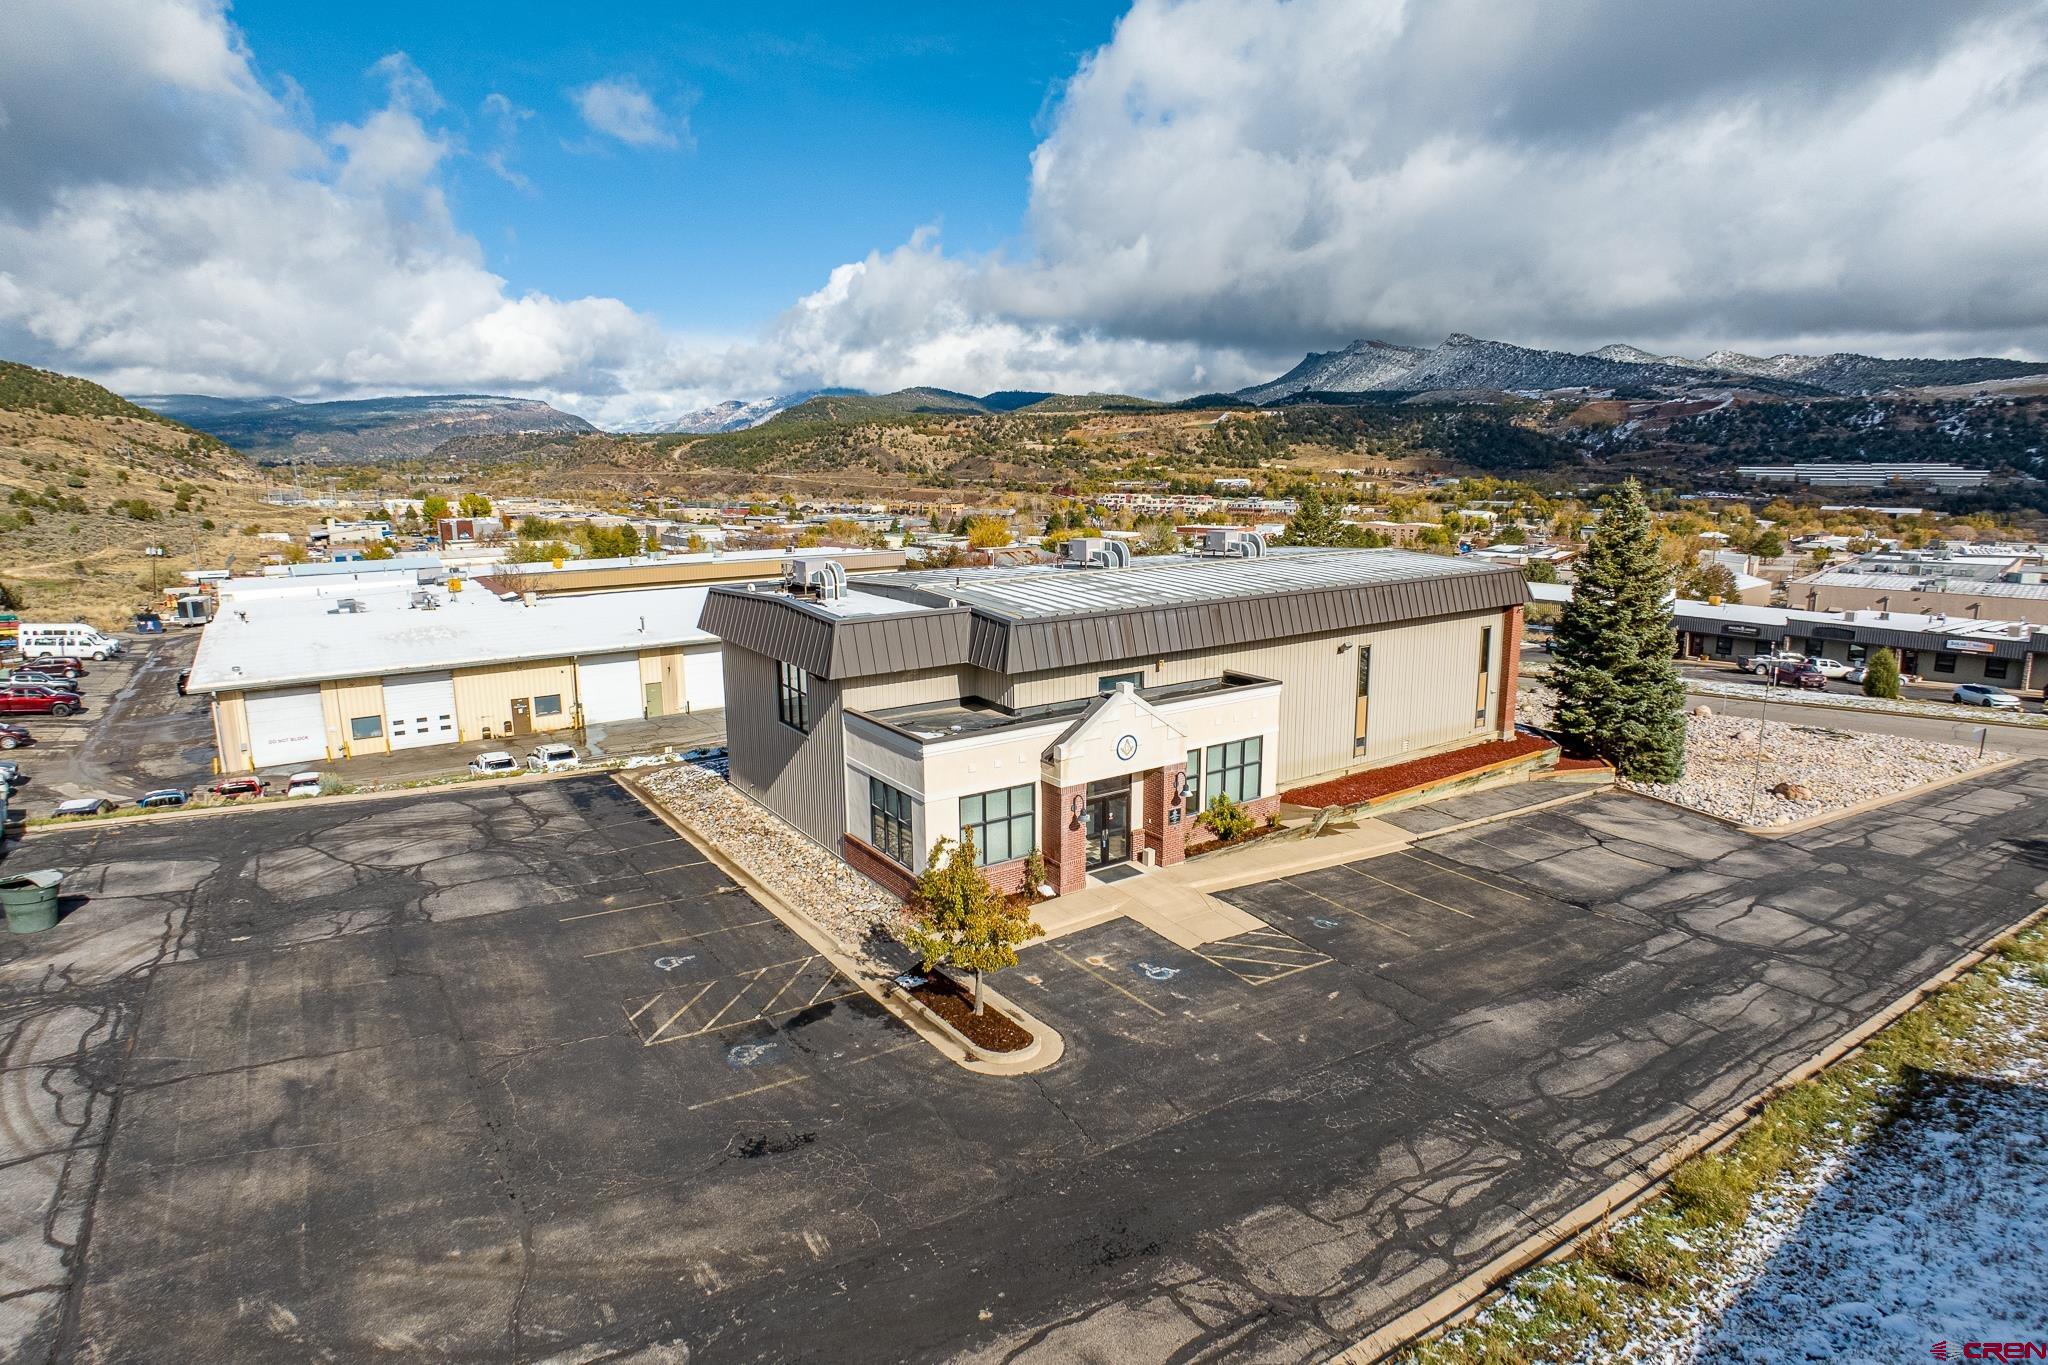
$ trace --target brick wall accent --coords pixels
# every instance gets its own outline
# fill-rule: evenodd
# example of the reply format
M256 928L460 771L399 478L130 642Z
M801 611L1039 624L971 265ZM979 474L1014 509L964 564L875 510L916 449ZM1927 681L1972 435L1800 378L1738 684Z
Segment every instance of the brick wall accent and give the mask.
M1026 890L1025 870L1026 862L1022 858L1001 863L988 865L983 868L984 874L994 889L1003 895L1014 895Z
M1185 770L1184 764L1146 771L1143 777L1144 828L1138 832L1137 848L1152 850L1159 865L1165 866L1182 862L1193 810L1184 811L1180 823L1169 823L1168 813L1172 806L1172 794L1179 779Z
M1085 794L1085 784L1055 789L1041 783L1039 793L1044 805L1041 815L1041 850L1047 869L1047 878L1057 894L1068 894L1083 888L1086 876L1086 858L1085 841L1080 821L1070 813L1074 798Z
M900 900L908 901L916 876L856 836L847 833L843 838L842 856L850 866Z
M1502 683L1499 695L1498 732L1500 739L1512 739L1515 732L1515 717L1519 678L1519 658L1523 643L1524 627L1524 608L1519 605L1506 608L1503 614L1502 630L1503 642Z
M1214 844L1218 837L1205 827L1194 823L1194 816L1200 812L1197 808L1184 817L1182 828L1185 832L1183 836L1185 849L1190 850ZM1257 821L1270 818L1276 814L1281 802L1278 793L1241 804L1243 809Z

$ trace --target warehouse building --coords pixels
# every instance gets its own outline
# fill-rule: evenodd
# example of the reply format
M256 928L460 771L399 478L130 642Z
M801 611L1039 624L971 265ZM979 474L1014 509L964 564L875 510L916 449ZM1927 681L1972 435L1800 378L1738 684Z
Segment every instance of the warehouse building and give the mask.
M1517 570L1395 550L1270 550L1249 533L1217 531L1199 554L1130 558L1122 544L1098 538L1067 542L1065 563L875 575L850 582L833 561L795 559L784 585L712 588L701 623L723 640L731 780L827 849L901 895L935 840L970 830L993 882L1009 891L1022 887L1027 859L1036 852L1056 893L1075 891L1094 873L1124 863L1171 864L1207 835L1194 818L1219 793L1267 815L1286 786L1511 735L1525 583Z
M1827 612L1705 603L1681 599L1673 604L1680 655L1739 663L1761 652L1788 651L1860 665L1880 646L1894 650L1903 673L1939 683L1989 683L2017 692L2048 686L2048 632L2024 619L2001 620L1933 614L1851 609Z

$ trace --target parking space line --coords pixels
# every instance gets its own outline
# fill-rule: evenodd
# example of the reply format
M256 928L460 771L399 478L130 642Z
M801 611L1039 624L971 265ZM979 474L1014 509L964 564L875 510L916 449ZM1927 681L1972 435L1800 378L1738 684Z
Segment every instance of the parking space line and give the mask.
M697 1038L721 1028L731 1028L769 1020L767 1015L758 1013L733 1020L723 1025L707 1025L689 1032L666 1037L652 1036L643 1042L643 1048ZM828 1003L865 994L863 990L857 986L839 994L827 997L821 1001L814 999L811 1004ZM788 1007L778 1013L784 1015L800 1014L811 1005L799 1007Z
M1158 1008L1116 982L1099 974L1089 967L1077 961L1057 946L1053 946L1052 951L1070 964L1159 1016L1166 1017L1166 1011Z
M658 908L673 903L665 898L657 901L614 907L599 911L582 913L558 918L558 923L567 923L592 918L650 908Z
M1404 850L1393 850L1397 855L1420 862L1434 870L1444 872L1478 884L1498 893L1526 900L1532 900L1532 896L1493 883L1459 869L1430 862Z
M1469 912L1388 880L1363 871L1354 864L1344 864L1345 868L1367 879L1467 918L1477 921L1479 917Z
M1387 931L1404 938L1414 938L1411 934L1391 924L1385 923L1351 906L1345 905L1309 888L1301 886L1284 877L1279 879L1282 884L1302 893L1316 898L1345 913L1352 915Z
M583 960L590 960L604 956L636 951L678 943L749 927L778 922L771 917L725 927L663 938L657 940L583 954Z
M693 1104L686 1107L686 1111L692 1111L755 1095L812 1079L810 1075L800 1074L731 1094Z
M640 1015L657 1001L661 999L664 993L658 993L629 1014L629 1022L637 1021ZM713 981L705 984L683 1007L685 1011L705 994L709 992L717 982ZM673 1022L675 1017L679 1016L682 1011L678 1011L676 1016L671 1016L669 1023Z
M637 869L630 871L586 880L586 885L600 884L613 880L625 880L636 876L647 877L711 864L709 859L699 859L692 861L679 863L651 869Z
M715 1029L719 1021L765 975L769 969L765 967L756 971L741 987L734 997L712 1017L711 1021L695 1031L701 1033Z

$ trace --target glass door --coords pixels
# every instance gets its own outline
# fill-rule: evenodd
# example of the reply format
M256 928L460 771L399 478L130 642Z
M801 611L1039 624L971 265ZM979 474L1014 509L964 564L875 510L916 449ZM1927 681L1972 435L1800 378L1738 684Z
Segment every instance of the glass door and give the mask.
M1088 784L1084 813L1084 836L1087 842L1086 868L1092 870L1128 861L1130 856L1130 792L1128 778Z

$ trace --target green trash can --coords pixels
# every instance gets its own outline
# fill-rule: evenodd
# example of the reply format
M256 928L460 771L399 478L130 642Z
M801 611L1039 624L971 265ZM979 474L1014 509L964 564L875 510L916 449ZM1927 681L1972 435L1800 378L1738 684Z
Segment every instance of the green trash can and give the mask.
M64 877L61 871L43 870L0 877L0 907L4 907L8 928L15 933L35 933L52 927L57 922L59 888Z

